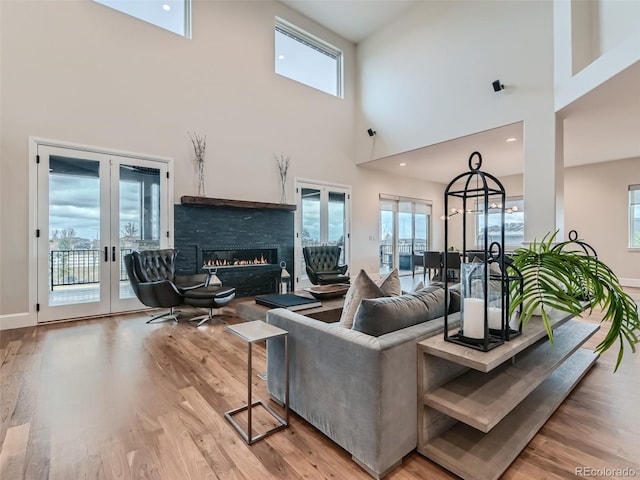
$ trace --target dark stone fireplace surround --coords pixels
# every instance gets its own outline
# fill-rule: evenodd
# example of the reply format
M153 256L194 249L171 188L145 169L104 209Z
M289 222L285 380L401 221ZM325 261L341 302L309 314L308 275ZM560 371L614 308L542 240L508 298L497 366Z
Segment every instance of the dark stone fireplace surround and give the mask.
M250 296L275 292L281 269L279 263L285 260L289 273L293 274L294 258L294 205L287 205L214 199L202 197L182 197L181 204L174 205L174 247L179 251L176 263L176 272L182 274L207 273L203 266L203 251L216 251L220 252L236 250L240 254L246 250L278 252L269 258L270 264L233 266L218 268L217 275L222 281L223 285L234 286L238 297Z

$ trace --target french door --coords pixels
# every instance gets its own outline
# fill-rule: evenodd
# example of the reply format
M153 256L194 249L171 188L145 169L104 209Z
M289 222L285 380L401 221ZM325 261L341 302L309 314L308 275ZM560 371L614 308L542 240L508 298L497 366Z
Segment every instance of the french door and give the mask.
M303 181L296 181L297 208L295 254L296 262L295 269L296 289L310 285L306 272L302 249L307 246L330 245L342 247L340 260L340 264L349 264L350 232L349 228L350 210L350 188Z
M379 237L380 241L379 250L379 265L381 274L387 273L395 268L399 269L399 274L405 275L413 272L413 253L423 252L429 249L431 210L431 206L428 202L387 195L380 195Z
M42 322L120 312L143 307L131 289L123 262L124 255L134 249L159 248L168 246L168 163L90 151L39 144L37 148L38 161L37 170L37 222L37 290L38 322Z

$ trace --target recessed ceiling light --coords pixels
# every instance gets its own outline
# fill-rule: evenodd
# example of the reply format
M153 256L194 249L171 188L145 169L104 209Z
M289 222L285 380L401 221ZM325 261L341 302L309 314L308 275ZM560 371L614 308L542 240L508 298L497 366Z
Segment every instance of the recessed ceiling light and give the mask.
M168 12L169 11L171 10L171 6L167 4L163 4L162 7L163 10Z
M518 139L515 137L510 137L506 139L506 142L514 142Z
M398 165L402 166L406 166L406 162L403 162Z
M285 56L281 54L281 55L278 56L279 61L280 60L284 60L285 58Z

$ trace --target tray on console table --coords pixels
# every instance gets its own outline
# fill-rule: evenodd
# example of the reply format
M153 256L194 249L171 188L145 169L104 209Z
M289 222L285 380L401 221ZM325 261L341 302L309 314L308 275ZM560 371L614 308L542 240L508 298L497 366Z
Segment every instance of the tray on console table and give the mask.
M572 319L572 315L553 311L552 324L556 346L551 346L540 318L532 318L523 335L489 352L482 352L444 341L443 337L432 337L418 343L418 452L465 479L485 480L498 478L508 467L591 367L598 357L592 352L579 347L599 329L599 325Z

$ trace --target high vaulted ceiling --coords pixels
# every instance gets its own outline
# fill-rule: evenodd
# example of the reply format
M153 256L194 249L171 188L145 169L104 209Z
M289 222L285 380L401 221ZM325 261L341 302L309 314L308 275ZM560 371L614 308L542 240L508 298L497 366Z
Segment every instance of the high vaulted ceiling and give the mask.
M392 21L410 7L420 2L413 0L351 0L347 1L341 0L280 0L285 4L329 29L346 39L356 44L360 42L373 33Z
M565 162L566 167L630 158L640 157L640 61L563 109L559 114L564 120L564 140ZM499 176L521 174L523 170L523 126L521 122L452 140L366 163L366 166L399 175L446 183L460 171L460 164L465 165L467 157L475 150L483 152L483 167ZM285 4L354 43L359 43L419 2L406 0L353 0L349 1L307 0L280 0ZM515 142L505 142L510 137L516 137Z

